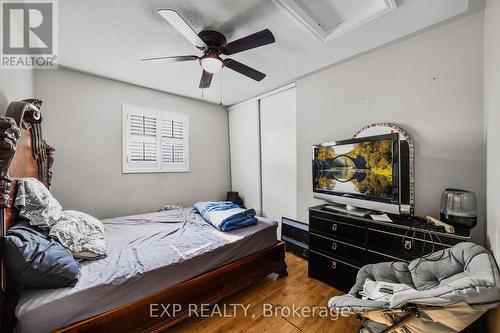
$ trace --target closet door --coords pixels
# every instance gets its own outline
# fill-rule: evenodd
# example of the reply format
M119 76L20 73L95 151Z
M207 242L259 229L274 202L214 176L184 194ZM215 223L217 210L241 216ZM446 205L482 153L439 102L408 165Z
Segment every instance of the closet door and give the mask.
M262 210L264 216L280 222L282 217L296 219L297 215L297 159L296 114L296 94L295 87L264 98L260 100L261 151L262 202ZM277 234L281 234L281 222Z
M240 104L229 109L230 152L232 190L239 192L247 207L254 208L260 215L261 207L261 190L260 167L259 106L258 101L254 100Z

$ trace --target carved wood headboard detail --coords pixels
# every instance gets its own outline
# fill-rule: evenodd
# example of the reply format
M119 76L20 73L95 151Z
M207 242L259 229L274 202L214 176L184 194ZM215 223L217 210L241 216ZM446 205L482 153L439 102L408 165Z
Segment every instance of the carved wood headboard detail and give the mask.
M15 224L16 210L12 207L16 192L15 179L26 177L33 177L38 179L50 188L52 174L51 169L53 161L54 148L50 147L43 139L41 126L42 118L40 110L43 101L36 99L28 99L22 101L10 103L4 117L0 117L0 235L4 235L9 228ZM6 290L6 276L3 265L0 274L2 290Z

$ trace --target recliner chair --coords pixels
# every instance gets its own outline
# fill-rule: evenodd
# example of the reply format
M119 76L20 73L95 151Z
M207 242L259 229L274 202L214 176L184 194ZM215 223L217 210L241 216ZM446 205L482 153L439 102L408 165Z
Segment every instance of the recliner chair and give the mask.
M347 295L333 297L328 303L329 307L356 314L364 326L359 332L378 333L398 332L413 333L450 333L459 332L472 323L489 309L500 306L500 273L493 257L485 248L470 242L464 242L408 263L400 262L388 262L366 265L358 272L356 282ZM388 301L382 301L361 299L359 294L367 280L406 284L416 290L410 292L394 293Z

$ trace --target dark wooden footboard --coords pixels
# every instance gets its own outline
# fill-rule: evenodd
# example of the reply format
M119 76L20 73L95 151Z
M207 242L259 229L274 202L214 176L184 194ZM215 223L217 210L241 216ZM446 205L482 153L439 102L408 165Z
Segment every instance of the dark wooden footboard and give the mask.
M274 246L189 280L183 283L141 300L103 313L85 320L67 326L55 332L159 332L189 317L189 304L214 304L227 297L245 288L271 273L276 273L280 276L286 275L286 269L284 243L280 242ZM170 304L169 311L160 316L161 310ZM160 311L153 313L157 316L151 316L151 310L160 308Z

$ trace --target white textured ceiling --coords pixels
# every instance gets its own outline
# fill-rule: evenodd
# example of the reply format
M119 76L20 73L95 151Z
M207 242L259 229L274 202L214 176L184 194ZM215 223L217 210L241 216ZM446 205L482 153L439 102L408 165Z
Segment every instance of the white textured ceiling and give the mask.
M232 58L266 73L267 77L262 82L256 82L225 68L214 76L211 88L205 89L203 99L218 104L220 96L220 80L222 75L222 103L228 106L268 91L315 71L380 46L461 14L466 14L470 11L469 0L399 0L397 9L329 42L321 43L294 18L270 0L59 0L60 34L60 64L67 67L175 94L201 99L202 91L198 87L202 69L196 61L180 63L140 62L141 58L159 56L201 54L198 50L157 14L156 9L172 8L179 12L197 32L209 28L219 31L230 41L269 27L276 37L276 43L237 54ZM336 0L327 0L330 4Z

